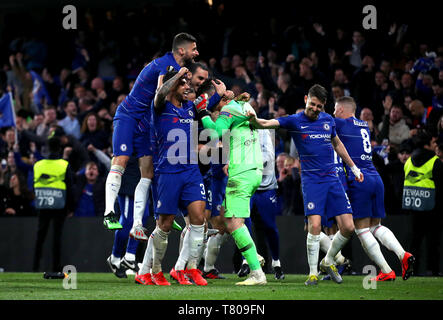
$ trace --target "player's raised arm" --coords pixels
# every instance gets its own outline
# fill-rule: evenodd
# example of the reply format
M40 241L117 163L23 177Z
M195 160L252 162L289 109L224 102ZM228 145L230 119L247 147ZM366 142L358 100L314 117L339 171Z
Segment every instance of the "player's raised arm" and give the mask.
M256 114L252 112L248 111L245 116L249 117L250 122L255 128L260 129L273 129L281 127L279 121L275 119L271 119L269 120L257 118Z
M337 135L331 139L332 144L334 148L337 153L350 168L355 176L355 179L359 182L363 182L364 178L363 174L360 170L355 164L349 155L345 147Z
M183 81L188 81L182 76L184 76L189 72L187 68L186 67L182 67L174 76L166 81L158 90L154 98L154 107L157 109L163 107L167 96L172 88L177 82L180 78Z

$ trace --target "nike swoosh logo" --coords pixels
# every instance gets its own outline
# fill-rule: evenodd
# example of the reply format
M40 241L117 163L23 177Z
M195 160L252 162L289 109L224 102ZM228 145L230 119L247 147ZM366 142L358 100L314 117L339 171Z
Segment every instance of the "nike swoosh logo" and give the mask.
M301 130L302 129L308 128L308 126L301 126Z

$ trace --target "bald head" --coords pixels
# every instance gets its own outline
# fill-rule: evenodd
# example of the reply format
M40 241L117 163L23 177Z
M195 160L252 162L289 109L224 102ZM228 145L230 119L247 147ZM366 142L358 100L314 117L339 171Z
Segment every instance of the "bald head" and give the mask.
M422 102L421 101L416 99L416 100L411 101L411 102L409 105L409 109L413 117L419 117L423 116L424 112L425 112L425 108Z

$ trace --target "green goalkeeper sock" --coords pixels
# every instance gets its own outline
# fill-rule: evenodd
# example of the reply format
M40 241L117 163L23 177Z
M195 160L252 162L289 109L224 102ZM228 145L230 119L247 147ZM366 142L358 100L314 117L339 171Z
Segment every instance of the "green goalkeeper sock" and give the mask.
M234 238L235 242L241 253L245 258L251 270L257 270L261 268L260 264L257 258L257 254L256 247L250 234L249 231L245 225L241 227L232 232L232 237Z

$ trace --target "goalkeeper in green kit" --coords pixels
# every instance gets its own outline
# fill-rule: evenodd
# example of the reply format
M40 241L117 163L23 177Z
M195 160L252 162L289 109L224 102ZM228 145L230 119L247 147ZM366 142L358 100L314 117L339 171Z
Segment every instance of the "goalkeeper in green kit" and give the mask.
M234 239L237 246L249 265L251 271L248 278L244 281L236 283L236 285L258 285L267 283L266 277L258 260L256 247L248 230L244 223L244 219L250 217L250 199L260 184L262 179L263 166L261 149L257 130L251 127L245 114L249 111L255 112L248 102L250 96L247 92L234 99L233 91L226 91L220 102L221 109L219 117L214 123L206 109L207 101L207 96L200 96L195 103L198 114L205 129L213 129L216 134L214 138L219 138L229 133L230 156L228 169L229 173L224 202L225 211L224 216L227 229Z

